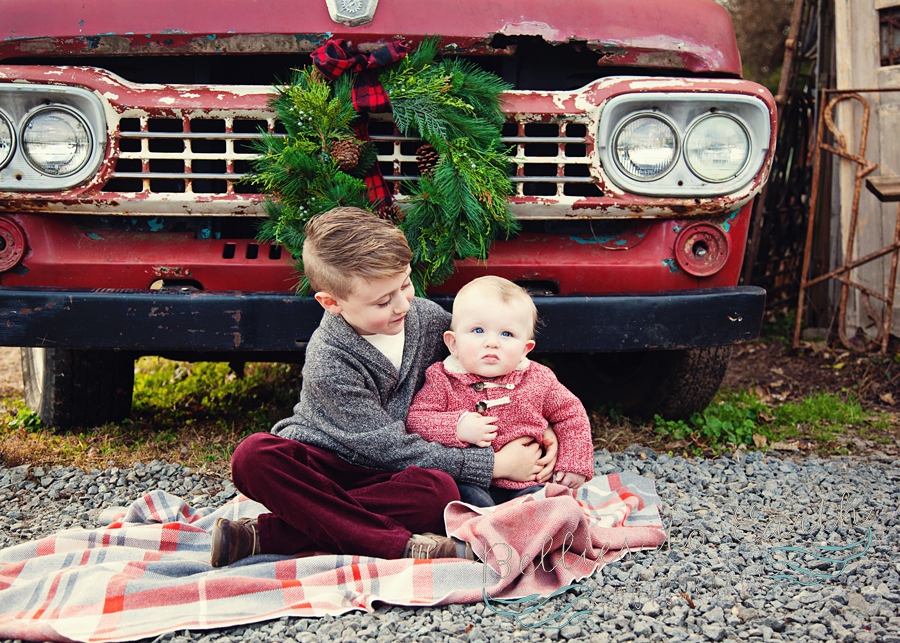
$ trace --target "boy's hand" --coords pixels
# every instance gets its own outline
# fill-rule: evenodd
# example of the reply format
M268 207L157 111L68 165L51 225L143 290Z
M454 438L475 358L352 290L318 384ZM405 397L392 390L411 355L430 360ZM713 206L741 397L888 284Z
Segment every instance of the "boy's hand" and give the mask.
M542 467L537 464L541 451L540 445L530 437L524 436L506 444L495 454L492 478L502 478L520 482L534 482Z
M481 414L473 412L467 412L460 420L457 426L456 436L458 440L480 447L485 447L490 446L497 433L497 427L492 424L498 419L496 416L482 416Z
M577 489L583 485L586 479L585 475L569 472L556 472L556 483L573 489Z
M558 441L555 433L549 426L544 432L542 439L544 454L536 463L542 467L536 478L537 482L541 483L545 483L551 480L553 476L553 472L557 461L558 449Z

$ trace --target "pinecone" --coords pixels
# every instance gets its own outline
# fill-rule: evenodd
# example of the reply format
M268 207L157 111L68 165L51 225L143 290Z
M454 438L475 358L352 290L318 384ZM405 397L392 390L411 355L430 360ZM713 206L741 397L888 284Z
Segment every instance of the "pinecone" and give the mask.
M433 172L440 158L438 152L429 144L424 144L418 148L416 152L417 158L417 163L419 174L423 176L430 176Z
M360 147L357 142L349 139L344 139L333 142L330 147L331 153L338 166L339 170L346 172L353 169L358 165L361 154Z
M399 223L404 221L406 217L404 210L398 204L391 204L393 205L380 207L377 213L381 218L389 220L395 223Z

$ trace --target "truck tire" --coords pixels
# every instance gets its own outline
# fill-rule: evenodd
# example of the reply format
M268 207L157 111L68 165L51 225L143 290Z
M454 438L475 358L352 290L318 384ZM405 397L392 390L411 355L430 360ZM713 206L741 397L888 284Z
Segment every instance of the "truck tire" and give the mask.
M76 427L94 427L126 418L130 414L134 379L134 359L131 354L106 350L82 350L59 348L21 348L21 353L25 402L47 425L64 429Z
M693 413L703 411L713 399L723 380L732 351L731 345L680 350L591 354L562 354L546 356L561 382L580 398L588 409L603 405L608 409L619 408L627 416L650 420L657 414L668 420L688 419Z

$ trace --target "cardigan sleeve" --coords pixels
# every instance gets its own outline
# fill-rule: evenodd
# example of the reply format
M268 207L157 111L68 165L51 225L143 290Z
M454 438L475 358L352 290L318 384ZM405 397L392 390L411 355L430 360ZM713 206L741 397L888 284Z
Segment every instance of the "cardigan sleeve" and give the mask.
M428 441L437 442L450 447L468 447L469 443L458 440L456 432L458 423L465 410L453 408L451 386L441 363L434 363L426 371L424 385L416 394L409 411L406 422L407 430L418 434Z
M490 484L493 468L493 451L489 448L458 449L425 440L420 436L406 431L403 422L392 418L382 406L377 393L366 387L360 374L349 364L340 362L349 358L339 352L332 353L334 366L329 373L316 373L313 368L304 371L304 395L308 404L315 406L321 422L328 424L330 437L338 446L335 450L348 461L364 466L397 471L413 466L443 470L459 482L480 485Z
M576 473L584 475L588 481L593 477L594 471L593 446L590 422L584 407L578 398L559 382L551 370L541 365L534 365L539 367L546 380L546 391L543 402L543 414L558 437L559 449L555 471Z

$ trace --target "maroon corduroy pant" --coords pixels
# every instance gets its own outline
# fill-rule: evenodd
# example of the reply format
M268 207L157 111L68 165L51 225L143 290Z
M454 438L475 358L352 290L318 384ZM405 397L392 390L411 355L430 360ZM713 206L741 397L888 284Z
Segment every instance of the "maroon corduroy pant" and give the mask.
M459 500L459 492L453 479L445 472L412 466L400 472L381 471L352 464L326 450L267 433L257 433L246 438L236 449L232 458L232 478L237 489L248 497L266 506L271 513L259 515L259 533L262 553L290 555L308 550L360 555L391 559L400 557L411 534L427 532L444 534L443 509L450 501Z

